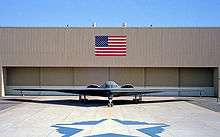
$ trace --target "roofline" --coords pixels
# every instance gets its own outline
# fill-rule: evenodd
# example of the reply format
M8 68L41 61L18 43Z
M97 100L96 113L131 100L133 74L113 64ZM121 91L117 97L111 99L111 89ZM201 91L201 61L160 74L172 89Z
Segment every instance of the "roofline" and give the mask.
M9 28L20 29L220 29L220 26L197 26L199 27L194 26L190 27L191 26L187 27L182 27L184 26L178 27L177 26L171 27L146 27L148 26L140 27L70 27L56 26L58 27L54 26L38 26L40 27L36 26L0 26L0 30L2 28L7 28L11 29Z

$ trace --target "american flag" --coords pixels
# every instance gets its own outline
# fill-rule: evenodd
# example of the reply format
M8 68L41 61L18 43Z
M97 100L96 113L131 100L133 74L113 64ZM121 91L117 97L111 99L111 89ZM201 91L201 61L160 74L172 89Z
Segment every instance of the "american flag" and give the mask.
M123 36L121 35L119 36L95 36L95 56L126 56L126 47L127 43L126 42L127 36Z

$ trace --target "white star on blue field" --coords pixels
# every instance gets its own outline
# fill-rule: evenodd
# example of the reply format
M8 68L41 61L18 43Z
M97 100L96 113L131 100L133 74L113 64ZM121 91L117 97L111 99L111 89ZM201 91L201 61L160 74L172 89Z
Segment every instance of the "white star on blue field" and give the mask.
M65 124L58 124L51 126L56 128L57 132L61 134L62 137L79 136L85 136L85 133L87 133L93 129L96 128L96 132L89 135L87 136L92 137L128 137L145 136L156 137L160 137L160 133L164 132L169 125L162 123L149 123L138 121L131 121L115 119L100 119L102 120L92 121L85 121ZM129 129L129 133L128 135L126 131Z
M114 26L120 27L123 22L127 22L128 26L148 26L153 25L153 27L162 26L172 26L220 26L220 1L218 0L149 0L30 0L2 0L0 6L0 26L67 26L91 26L92 22L97 22L97 27Z

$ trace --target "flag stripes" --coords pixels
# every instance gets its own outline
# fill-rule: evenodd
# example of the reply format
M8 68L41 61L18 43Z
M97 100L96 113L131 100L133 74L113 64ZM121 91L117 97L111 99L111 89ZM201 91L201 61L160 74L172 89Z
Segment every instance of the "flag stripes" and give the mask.
M95 55L98 56L126 56L126 51L127 47L126 49L127 44L126 39L127 41L127 36L95 36Z

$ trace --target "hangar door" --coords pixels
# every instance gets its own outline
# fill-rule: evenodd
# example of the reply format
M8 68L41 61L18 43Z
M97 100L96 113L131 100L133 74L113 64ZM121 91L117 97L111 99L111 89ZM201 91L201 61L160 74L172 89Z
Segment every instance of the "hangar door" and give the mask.
M116 81L119 85L124 85L122 84L130 83L136 86L160 86L179 87L177 86L184 87L213 87L213 68L150 68L136 67L138 68L133 67L129 68L115 67L110 68L106 67L77 67L73 68L69 67L41 67L43 68L35 67L6 67L7 74L6 79L6 85L9 86L83 86L91 84L97 84L101 85L104 82L108 80L112 80Z
M145 85L148 86L163 86L178 87L178 68L145 68Z
M21 68L15 67L9 67L11 68L7 68L7 86L78 86L87 85L92 83L96 84L101 84L109 79L108 74L108 68L59 68L45 67L41 68L19 67Z
M25 67L16 68L18 67L14 67L12 68L7 68L7 85L10 86L71 86L74 84L73 81L73 73L72 68L33 68Z
M120 85L127 83L131 83L136 86L143 86L144 84L144 69L142 68L87 68L83 67L85 68L74 68L74 85L80 86L81 85L87 85L92 83L100 85L104 83L104 82L108 80L112 80L116 82Z
M109 80L108 79L108 68L88 68L82 67L84 68L74 68L74 85L78 86L87 85L91 84L91 83L100 85L101 84L105 81Z
M132 84L136 86L144 86L144 68L110 68L109 73L109 80L112 80L116 82L120 85L122 85L128 83Z
M180 81L179 79L180 83L180 86L187 87L212 87L214 83L213 82L214 79L213 74L214 76L213 71L213 69L211 68L181 68L180 71Z
M39 68L40 70L40 85L43 86L72 86L74 84L73 81L73 69L71 68Z
M9 86L39 86L40 84L40 77L39 68L24 68L20 67L22 68L12 67L14 68L7 68L7 83L5 83Z

